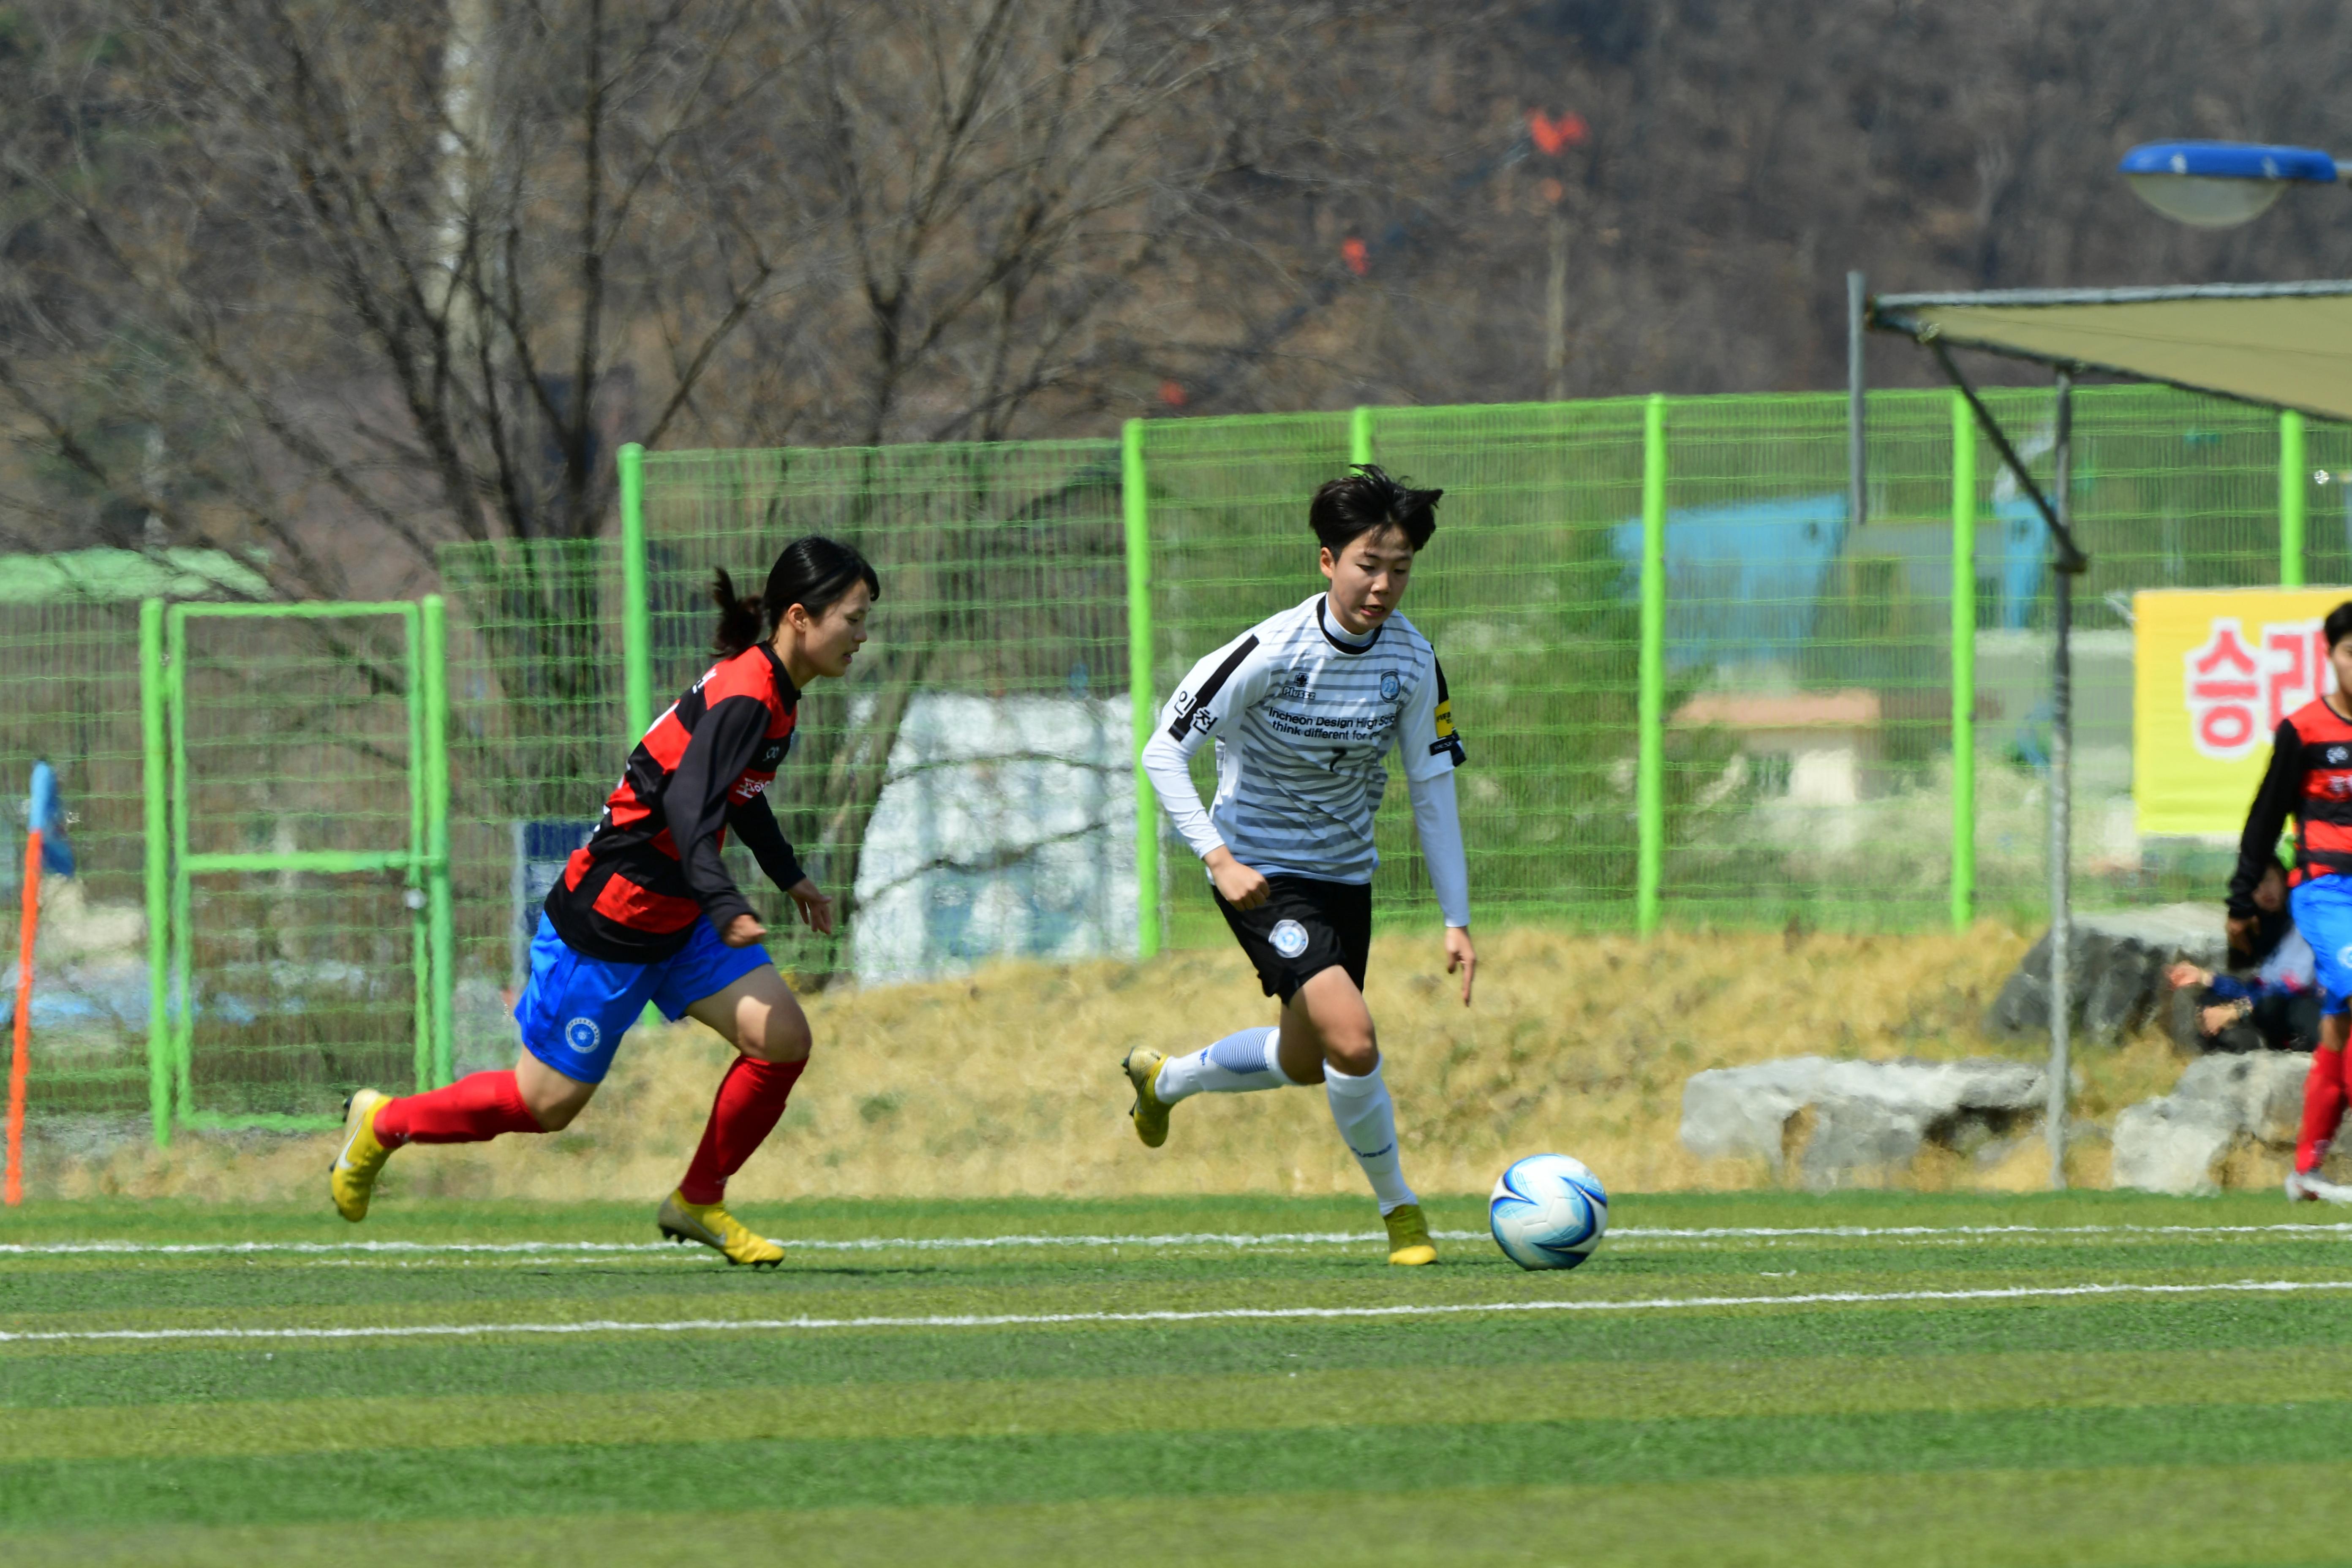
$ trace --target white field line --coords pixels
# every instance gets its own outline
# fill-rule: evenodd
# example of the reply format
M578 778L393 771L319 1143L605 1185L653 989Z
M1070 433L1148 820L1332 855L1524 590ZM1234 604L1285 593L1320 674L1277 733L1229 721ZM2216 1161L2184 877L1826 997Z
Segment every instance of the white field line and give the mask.
M550 1322L502 1322L372 1326L0 1331L0 1343L179 1341L334 1341L373 1339L488 1337L504 1334L552 1335L976 1328L1255 1321L1373 1320L1516 1313L1659 1311L1731 1308L1974 1302L2126 1296L2273 1295L2352 1291L2352 1279L2336 1281L2248 1280L2178 1285L2112 1283L1965 1289L1639 1299L1611 1300L1556 1300L1313 1308L1248 1308L1016 1314L881 1316L856 1318L697 1319L663 1321L593 1320Z
M651 1255L702 1261L701 1250L658 1242L526 1241L492 1243L388 1241L158 1243L117 1239L0 1244L0 1258L88 1254L363 1256L541 1256ZM1700 1227L1623 1226L1608 1232L1622 1242L1802 1238L1932 1240L2050 1237L2260 1237L2352 1238L2352 1223L2282 1223L2260 1225ZM1237 1248L1355 1245L1383 1241L1383 1232L1350 1232L1012 1235L957 1237L779 1238L792 1250L826 1252L928 1251L1006 1248L1220 1247ZM1468 1241L1486 1239L1486 1232L1439 1229L1437 1239Z

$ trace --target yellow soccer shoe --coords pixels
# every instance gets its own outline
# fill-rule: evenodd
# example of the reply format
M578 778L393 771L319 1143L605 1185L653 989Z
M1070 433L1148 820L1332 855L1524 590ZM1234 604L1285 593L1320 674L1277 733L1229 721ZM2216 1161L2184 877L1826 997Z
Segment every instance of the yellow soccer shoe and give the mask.
M1155 1091L1156 1079L1167 1056L1146 1046L1132 1048L1122 1064L1137 1097L1129 1113L1139 1138L1147 1148L1157 1148L1165 1143L1168 1133L1171 1105L1159 1100Z
M357 1223L366 1218L375 1181L392 1150L378 1140L373 1130L377 1114L393 1098L370 1089L359 1089L346 1101L342 1143L331 1169L331 1196L340 1215L349 1222Z
M1423 1211L1417 1204L1402 1205L1383 1216L1391 1247L1388 1262L1395 1266L1422 1266L1434 1263L1438 1256Z
M696 1205L688 1202L676 1191L662 1205L656 1218L661 1233L674 1242L695 1241L720 1252L731 1265L777 1268L785 1255L782 1245L754 1234L724 1210L723 1204Z

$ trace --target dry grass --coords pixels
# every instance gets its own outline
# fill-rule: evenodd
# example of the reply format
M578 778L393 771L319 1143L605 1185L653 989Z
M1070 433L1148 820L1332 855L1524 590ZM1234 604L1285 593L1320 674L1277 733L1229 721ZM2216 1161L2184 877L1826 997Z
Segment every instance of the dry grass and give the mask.
M1675 1140L1683 1083L1696 1070L1808 1052L1865 1058L2041 1056L2040 1044L1989 1041L1976 1025L2028 939L1989 921L1964 934L1890 937L1675 932L1651 942L1518 929L1486 938L1475 1008L1462 1008L1432 937L1384 937L1376 944L1370 991L1400 1112L1408 1177L1428 1192L1483 1192L1510 1157L1548 1149L1577 1153L1622 1191L1743 1186L1770 1180L1764 1170L1694 1160ZM1186 1049L1273 1014L1235 952L1172 954L1147 964L998 965L966 980L826 994L810 1000L819 1051L780 1131L733 1185L738 1197L1361 1192L1362 1183L1314 1091L1202 1098L1179 1109L1167 1148L1145 1152L1130 1136L1120 1058L1134 1044ZM389 1167L388 1190L440 1195L658 1198L675 1184L729 1052L707 1031L692 1025L631 1035L605 1091L574 1128L552 1138L405 1151ZM318 1196L331 1141L180 1138L167 1154L135 1146L36 1172L37 1190L253 1200ZM2121 1106L2167 1090L2182 1063L2155 1038L2085 1054L2080 1114L2105 1125ZM2045 1156L2032 1138L1990 1165L1931 1151L1908 1178L1918 1186L2038 1187ZM2102 1185L2105 1150L2085 1148L2076 1175Z

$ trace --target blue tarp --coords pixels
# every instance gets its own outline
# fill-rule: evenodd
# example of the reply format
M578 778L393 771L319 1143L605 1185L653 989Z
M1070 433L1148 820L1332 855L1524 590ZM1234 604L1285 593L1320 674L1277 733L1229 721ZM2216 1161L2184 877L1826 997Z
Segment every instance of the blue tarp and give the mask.
M1670 510L1665 530L1667 659L1674 668L1709 668L1747 663L1793 662L1812 637L1831 572L1847 542L1846 499L1840 494L1818 494ZM2010 629L2025 626L2044 571L2043 525L2029 501L1997 502L1980 526L1975 573L1979 603L1992 607L1991 624ZM1627 595L1638 597L1643 524L1635 517L1612 529L1612 550L1631 569L1624 578ZM1940 597L1948 591L1948 552L1938 551L1933 569L1908 589L1923 597Z

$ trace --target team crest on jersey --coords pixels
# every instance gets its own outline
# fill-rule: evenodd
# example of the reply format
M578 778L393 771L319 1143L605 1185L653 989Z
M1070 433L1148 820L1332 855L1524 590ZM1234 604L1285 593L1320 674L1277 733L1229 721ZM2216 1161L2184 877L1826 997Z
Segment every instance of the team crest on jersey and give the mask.
M1304 954L1309 939L1304 927L1297 920L1285 919L1275 925L1269 934L1269 943L1281 957L1295 959Z
M1401 689L1401 682L1396 673L1392 671L1382 672L1380 682L1380 691L1382 700L1392 700L1396 699Z
M2328 748L2326 754L2326 761L2328 765L2343 765L2352 761L2352 749L2340 745L2335 745Z

